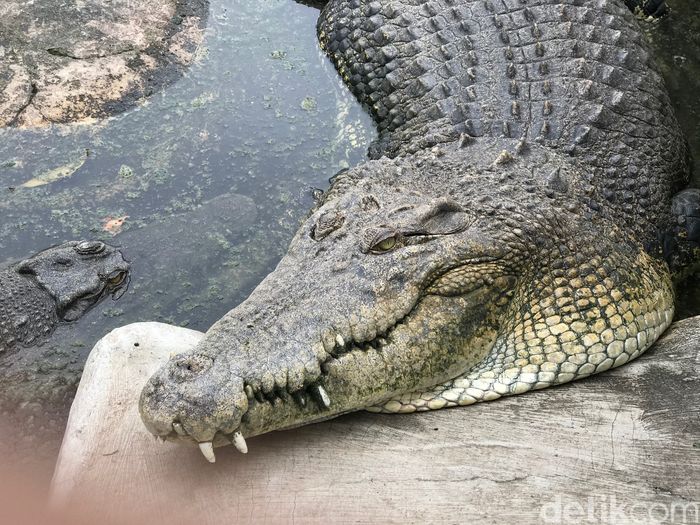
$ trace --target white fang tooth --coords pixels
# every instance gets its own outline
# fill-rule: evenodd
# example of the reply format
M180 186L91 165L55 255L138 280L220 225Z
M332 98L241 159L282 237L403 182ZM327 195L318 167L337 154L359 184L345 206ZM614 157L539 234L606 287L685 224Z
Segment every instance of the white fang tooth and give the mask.
M209 463L215 463L215 456L212 442L200 442L199 447L202 453Z
M323 387L319 385L317 388L319 396L320 399L325 408L329 408L331 404L331 401L327 393Z
M173 428L176 432L177 434L181 436L185 436L187 435L184 429L180 423L173 423Z
M338 346L343 347L345 346L345 342L343 338L340 334L337 334L336 337L336 342Z
M254 392L251 386L250 385L246 385L245 388L245 393L249 400L253 400L254 398Z
M240 431L236 431L233 435L232 441L233 445L237 448L237 450L244 454L248 453L248 448L245 439Z

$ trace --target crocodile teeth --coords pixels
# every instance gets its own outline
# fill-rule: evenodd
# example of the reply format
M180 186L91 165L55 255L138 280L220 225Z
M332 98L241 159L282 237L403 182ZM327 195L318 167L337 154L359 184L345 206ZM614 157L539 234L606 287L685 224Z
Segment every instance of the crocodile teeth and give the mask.
M246 385L245 388L245 392L248 399L252 401L254 398L254 392L251 386L250 385Z
M345 346L345 342L343 338L339 333L337 336L336 334L336 342L338 346L343 347Z
M331 401L326 391L322 386L318 385L318 386L314 387L314 392L319 403L325 408L330 408Z
M200 442L199 447L202 453L209 463L215 463L215 456L212 442Z
M185 436L187 435L184 429L180 423L175 422L172 426L176 433L181 436Z
M236 431L233 435L232 440L233 445L242 453L245 454L248 452L248 448L245 439L240 431Z
M293 397L298 404L303 408L305 407L307 403L307 399L305 394L302 392L295 392L294 394L293 392Z

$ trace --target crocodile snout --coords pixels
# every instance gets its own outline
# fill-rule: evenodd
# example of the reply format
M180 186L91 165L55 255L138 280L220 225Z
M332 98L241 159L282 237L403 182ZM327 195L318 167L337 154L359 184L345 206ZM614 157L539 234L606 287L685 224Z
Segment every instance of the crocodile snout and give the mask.
M174 357L149 379L142 392L139 405L142 420L151 433L163 440L187 441L197 443L207 459L214 462L213 445L233 443L241 452L247 452L245 441L240 431L241 419L248 409L248 399L244 390L243 380L232 373L230 369L209 356L201 353L192 353Z
M174 361L169 368L169 374L172 379L179 383L196 380L201 375L207 372L212 366L214 361L209 356L199 355L192 355L184 356Z

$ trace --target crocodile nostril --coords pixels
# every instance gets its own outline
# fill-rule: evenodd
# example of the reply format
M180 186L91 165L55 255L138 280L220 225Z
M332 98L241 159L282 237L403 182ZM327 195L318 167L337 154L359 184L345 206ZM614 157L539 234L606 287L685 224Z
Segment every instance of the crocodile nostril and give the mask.
M208 370L213 364L213 359L207 356L201 355L193 355L189 356L184 356L175 360L171 369L171 376L179 381L192 380L202 373Z

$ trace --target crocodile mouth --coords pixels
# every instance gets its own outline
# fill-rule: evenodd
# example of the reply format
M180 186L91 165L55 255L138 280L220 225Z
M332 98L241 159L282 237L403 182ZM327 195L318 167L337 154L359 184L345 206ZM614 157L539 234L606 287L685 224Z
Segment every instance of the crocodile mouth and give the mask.
M250 414L261 409L274 412L278 410L301 410L305 415L303 423L292 423L279 426L276 430L284 430L311 423L321 422L362 408L350 408L346 410L339 410L333 404L332 397L326 390L324 385L330 366L352 353L382 352L384 348L391 345L393 332L405 324L425 296L421 295L410 310L391 326L371 339L360 341L345 338L339 334L335 335L334 346L328 350L326 359L319 362L321 372L318 378L305 384L303 388L293 391L283 388L275 388L267 393L244 381L243 386L247 403L237 428L232 432L219 427L210 441L200 441L193 432L189 432L187 423L180 417L173 419L170 432L155 435L155 438L163 442L168 441L186 442L198 446L207 460L211 462L215 460L213 447L233 444L241 453L247 453L248 449L245 439L241 430L249 420ZM194 373L201 372L188 363L186 371ZM210 360L207 367L214 366L214 360Z
M372 339L361 341L346 339L338 333L335 337L335 344L327 353L327 358L319 362L321 373L317 379L309 382L302 388L294 391L284 388L276 388L268 392L264 392L260 389L247 382L242 383L248 402L248 412L254 409L256 404L266 404L274 407L284 403L294 402L301 408L308 408L310 399L314 400L320 410L330 409L332 403L331 398L324 388L324 378L329 374L328 367L349 354L356 352L366 353L371 351L382 352L384 348L392 344L392 333L406 323L425 296L421 296L411 309L394 324L383 332L378 334ZM176 428L179 423L176 419L173 423L173 432L160 438L175 438L190 437L187 432L182 432L182 427ZM230 439L230 434L219 431L225 437ZM247 418L245 413L242 417L243 421Z

